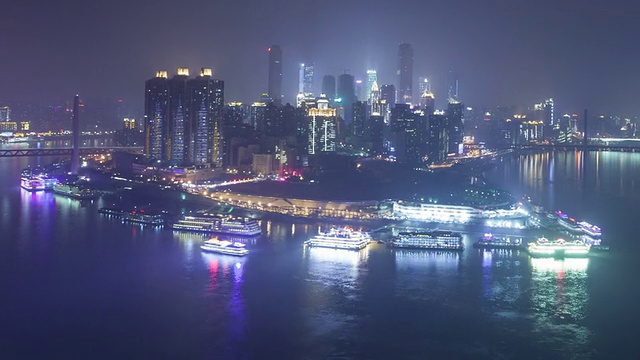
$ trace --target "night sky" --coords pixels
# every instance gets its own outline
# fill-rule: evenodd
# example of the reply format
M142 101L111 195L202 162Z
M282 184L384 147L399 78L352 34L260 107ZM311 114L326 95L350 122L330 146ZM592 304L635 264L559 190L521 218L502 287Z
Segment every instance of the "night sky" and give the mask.
M431 76L439 106L444 105L446 73L453 68L459 73L461 100L470 106L528 105L553 96L560 111L578 112L587 107L592 111L631 115L640 114L640 6L633 1L549 0L526 1L510 0L443 0L433 1L351 0L297 1L275 0L130 0L64 1L2 0L0 15L0 103L13 100L52 103L71 99L75 93L94 98L121 99L142 110L144 81L154 76L156 69L168 69L171 75L179 65L189 67L194 75L200 67L213 67L215 77L225 80L226 100L255 101L267 86L267 47L277 43L283 48L285 101L293 102L297 87L297 67L300 62L314 62L316 66L316 92L320 90L322 74L341 74L345 69L364 81L366 68L378 69L380 83L396 83L397 51L399 42L411 42L414 47L414 90L417 94L417 76Z

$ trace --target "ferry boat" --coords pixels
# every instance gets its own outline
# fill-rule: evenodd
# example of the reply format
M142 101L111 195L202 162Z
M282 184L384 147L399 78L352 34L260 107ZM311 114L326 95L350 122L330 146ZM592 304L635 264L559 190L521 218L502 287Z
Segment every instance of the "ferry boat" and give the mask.
M125 212L124 210L119 208L115 208L103 207L98 210L98 214L99 213L106 215L118 217L121 217Z
M95 190L90 189L81 187L73 184L57 183L53 188L53 193L73 198L82 200L87 199L93 199L99 196L99 192Z
M474 243L474 247L478 248L482 248L493 249L491 248L500 249L517 249L522 248L523 245L522 238L516 237L512 238L508 237L499 237L492 235L494 234L487 233L476 242Z
M582 230L575 219L570 217L566 214L561 211L556 211L555 213L558 223L570 231L579 232Z
M253 219L244 217L235 217L219 215L196 216L186 215L179 218L177 221L170 224L171 228L175 230L211 233L216 233L249 236L261 235L261 228L257 221Z
M206 240L201 247L202 250L208 252L213 252L227 255L240 256L244 256L248 254L248 251L243 243L234 242L215 239Z
M28 178L24 177L22 178L21 179L21 187L24 189L28 191L41 191L45 190L45 184L43 180L36 178Z
M591 247L592 246L581 240L571 241L567 241L563 239L558 239L554 241L550 241L542 236L535 242L529 243L528 250L531 256L552 257L579 257L588 255Z
M58 179L54 178L50 178L44 177L42 178L41 178L44 183L44 187L45 191L52 191L57 184L59 183Z
M584 221L578 222L578 224L581 231L592 237L598 238L602 235L601 233L601 229L597 226Z
M390 247L403 248L428 249L433 250L449 250L460 251L464 249L462 241L462 236L458 233L447 231L438 231L422 232L402 232L390 243Z
M371 237L368 233L354 230L350 228L346 227L344 228L332 228L328 231L324 232L320 232L315 236L304 243L305 245L313 247L322 247L338 249L353 250L360 250L367 246L371 241Z
M148 212L142 209L140 210L135 210L128 212L122 214L122 223L135 223L145 225L156 226L160 226L164 225L165 221L163 215L159 213L152 212Z

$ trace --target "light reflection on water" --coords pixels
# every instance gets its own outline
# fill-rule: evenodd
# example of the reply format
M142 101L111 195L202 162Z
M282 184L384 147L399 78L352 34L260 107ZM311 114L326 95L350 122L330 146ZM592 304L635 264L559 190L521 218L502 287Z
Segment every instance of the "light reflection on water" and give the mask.
M461 257L458 252L448 251L411 250L407 249L395 249L392 250L396 266L396 287L399 295L407 298L424 300L429 299L440 300L445 299L456 289L460 279L458 275Z
M589 309L589 298L587 284L589 258L570 258L562 260L550 258L532 258L530 262L532 271L530 292L531 310L533 317L533 331L540 335L541 346L547 346L573 353L579 358L590 355L591 351L587 346L592 340L593 333L585 324Z

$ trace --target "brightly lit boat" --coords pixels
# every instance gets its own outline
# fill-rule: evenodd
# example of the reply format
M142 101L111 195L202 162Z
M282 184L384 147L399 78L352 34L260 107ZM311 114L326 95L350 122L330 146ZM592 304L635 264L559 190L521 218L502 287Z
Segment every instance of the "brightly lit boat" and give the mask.
M591 247L591 245L579 240L569 242L563 239L558 239L554 241L550 241L542 236L535 242L529 243L528 247L528 251L532 256L549 257L580 257L588 255Z
M369 234L365 232L357 231L347 227L343 228L333 228L325 232L320 232L315 236L309 240L305 241L305 245L315 247L320 247L351 250L360 250L367 246L371 242L371 238Z
M244 244L236 242L226 241L215 239L206 240L200 248L204 251L236 256L244 256L248 254L248 250L246 249Z
M23 177L21 180L21 187L26 190L29 191L41 191L45 190L45 184L43 180L36 178L29 178Z
M491 248L500 249L517 249L522 248L523 243L522 238L516 237L512 238L508 237L501 237L495 236L492 234L488 233L481 237L475 244L474 242L474 247L478 248L482 248L493 249Z
M216 233L249 236L255 236L261 234L261 228L257 221L253 219L244 217L234 217L221 215L205 216L194 216L186 215L181 217L175 222L171 224L172 229L182 231L187 231L211 233Z
M402 232L389 244L391 247L402 248L424 249L431 250L449 250L460 251L464 249L462 241L462 236L458 233L447 231L438 231L420 232Z
M564 227L569 230L578 232L582 230L575 219L570 217L566 214L561 211L556 211L555 214L557 218L558 223Z
M601 233L601 229L597 226L584 221L580 221L582 222L578 222L579 227L581 231L592 237L598 238L602 235Z
M90 189L81 187L73 184L57 183L53 188L53 193L76 199L82 200L89 199L93 199L99 196L99 192L95 190Z

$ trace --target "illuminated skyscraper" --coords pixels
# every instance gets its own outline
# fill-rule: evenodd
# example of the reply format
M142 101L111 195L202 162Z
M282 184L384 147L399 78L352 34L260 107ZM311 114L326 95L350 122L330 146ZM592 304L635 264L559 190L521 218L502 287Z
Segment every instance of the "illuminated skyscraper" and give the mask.
M329 101L325 98L318 99L318 108L307 108L308 134L308 154L311 155L336 151L336 141L337 119L336 109L329 108Z
M306 98L313 98L315 93L314 88L314 67L313 63L307 63L303 65L303 80L302 78L303 86L302 92Z
M213 164L217 166L222 166L222 145L223 141L222 130L222 113L224 101L224 81L213 79L211 69L201 69L200 75L194 79L188 80L188 85L190 93L191 133L188 137L190 141L189 152L187 162L198 164Z
M419 92L421 95L426 92L431 92L431 84L428 79L427 77L419 77Z
M221 167L222 153L222 138L221 118L224 99L224 83L220 80L213 79L211 69L202 69L199 76L194 79L189 79L189 71L185 68L178 68L178 74L169 80L166 71L158 71L155 78L148 80L145 85L145 155L153 160L168 162L174 165L199 164L213 164Z
M279 45L273 45L268 49L269 55L269 68L268 89L268 93L269 97L274 103L278 104L282 104L282 51Z
M399 55L399 63L397 75L398 75L398 102L403 103L411 103L413 99L412 93L413 89L412 81L413 79L413 49L411 44L407 43L401 43L399 46L398 57Z
M372 88L375 82L377 87L377 71L375 70L367 70L367 79L366 90L365 99L363 100L369 101L371 97Z
M396 104L396 93L395 86L391 84L387 85L383 85L380 89L380 96L381 100L386 106L387 111L382 114L383 115L385 124L390 124L390 114L391 110Z
M168 84L167 71L157 71L155 77L145 82L145 114L144 118L145 136L145 155L153 160L160 161L167 160L169 152L168 149L169 144L168 139L169 136L168 111L169 89Z

